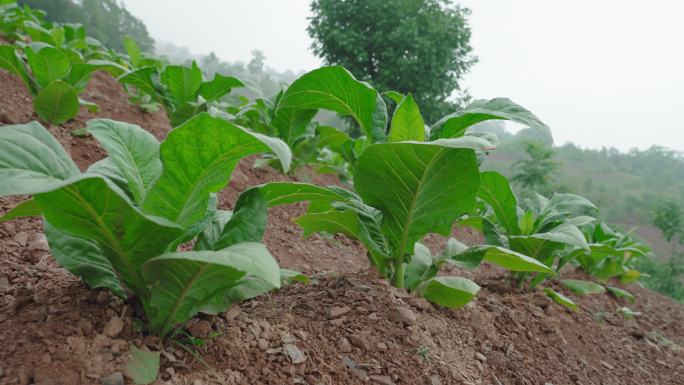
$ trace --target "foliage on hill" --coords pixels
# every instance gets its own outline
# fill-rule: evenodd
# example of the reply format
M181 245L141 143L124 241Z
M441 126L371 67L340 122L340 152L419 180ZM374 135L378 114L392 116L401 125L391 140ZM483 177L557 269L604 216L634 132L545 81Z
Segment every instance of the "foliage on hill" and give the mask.
M77 2L70 0L19 0L20 5L27 5L35 9L41 9L47 13L47 20L60 23L77 23L85 26L90 37L96 38L106 46L120 52L124 52L124 36L130 36L135 39L143 51L151 51L154 46L154 41L150 36L144 23L129 12L122 3L115 0L84 0Z

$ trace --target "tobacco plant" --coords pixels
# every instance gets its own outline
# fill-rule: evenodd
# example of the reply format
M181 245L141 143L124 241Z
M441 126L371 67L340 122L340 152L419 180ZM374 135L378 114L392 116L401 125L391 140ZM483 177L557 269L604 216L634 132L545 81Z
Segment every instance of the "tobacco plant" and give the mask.
M199 113L206 112L224 96L228 94L233 88L245 86L240 80L230 76L226 76L216 73L211 81L204 80L202 72L194 60L190 66L178 65L164 65L159 61L138 59L138 54L130 40L127 47L130 58L142 66L131 69L116 79L127 88L135 100L146 106L152 103L159 103L164 106L172 126L176 127Z
M241 194L233 212L218 210L216 193L228 183L232 171L242 157L270 151L278 155L286 170L290 161L290 152L284 142L247 131L224 120L201 113L172 131L162 143L138 126L107 120L90 120L87 128L107 152L108 157L92 165L82 174L53 136L37 122L1 127L0 134L0 196L31 194L34 198L21 204L0 219L6 220L20 216L42 215L46 234L53 256L61 266L80 277L92 288L103 287L124 298L131 292L139 300L148 318L150 330L164 338L198 312L216 313L225 310L233 303L262 293L280 286L280 273L277 263L260 241L267 221L266 201L257 189ZM194 240L192 251L179 251L179 246Z
M487 244L503 246L531 257L543 264L559 271L568 260L561 258L575 248L585 250L589 247L580 227L592 223L595 219L587 214L594 214L597 208L585 198L574 194L554 194L550 199L537 194L534 199L528 200L526 210L520 207L507 179L497 172L484 172L481 176L481 184L477 194L482 203L480 215L474 215L461 221L460 224L474 227L483 232ZM533 277L528 273L514 273L513 277L519 286L528 281L534 287L548 278L549 274L538 274Z
M551 269L536 260L499 246L476 246L469 249L453 240L442 255L433 257L426 248L417 242L429 233L450 234L453 222L462 215L474 209L481 178L474 150L489 144L478 138L463 137L456 139L446 139L430 142L402 142L375 144L368 147L360 156L355 166L353 181L355 191L334 187L323 187L309 184L280 182L269 183L258 188L263 194L269 206L309 201L308 213L293 220L303 228L305 237L316 232L340 233L357 239L365 245L370 263L397 287L414 291L431 301L444 306L459 307L470 301L480 288L474 283L464 278L436 276L443 263L455 263L461 266L474 267L484 260L496 263L511 270L552 273Z

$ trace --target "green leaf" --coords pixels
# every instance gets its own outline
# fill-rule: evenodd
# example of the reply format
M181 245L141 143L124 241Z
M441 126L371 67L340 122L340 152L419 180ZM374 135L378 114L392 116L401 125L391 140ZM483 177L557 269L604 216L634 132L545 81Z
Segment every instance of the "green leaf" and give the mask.
M342 194L340 190L327 187L304 183L294 182L271 182L264 185L256 187L260 189L269 207L307 201L320 204L327 208L331 207L332 202L350 202L347 196Z
M234 88L245 87L244 83L238 79L230 76L225 76L215 72L214 78L210 81L202 82L198 91L200 96L201 96L208 102L212 102L220 99Z
M81 107L85 107L89 112L94 113L99 111L99 106L96 104L83 99L79 98L79 106ZM79 135L73 131L77 131L76 130L72 130L72 135L77 136Z
M468 279L460 277L448 277L435 277L427 280L417 287L417 291L421 296L430 301L441 306L453 308L458 308L463 306L469 302L476 296L480 289L478 285Z
M460 111L446 116L433 125L430 134L431 139L459 137L464 135L467 129L475 124L489 120L509 120L535 129L539 129L549 132L548 127L529 111L511 101L505 98L496 98L489 100L479 100L475 101Z
M9 195L31 194L48 191L68 178L78 174L79 170L60 144L42 125L36 122L32 122L27 124L3 126L0 130L0 181L0 196Z
M383 215L383 232L387 238L394 257L413 255L414 244L425 235L432 232L448 235L451 230L452 223L461 215L472 210L475 205L475 195L479 186L479 173L474 150L450 147L448 140L441 143L393 143L375 144L366 149L357 162L354 173L354 185L363 202L380 210Z
M399 92L390 90L391 91L386 91L381 93L381 96L385 96L395 102L397 105L401 103L405 97L405 95Z
M271 124L277 131L278 137L282 139L291 146L304 135L308 127L318 110L312 109L281 108L277 110Z
M620 297L625 298L630 302L634 303L636 299L634 295L627 291L616 287L606 287L607 291L614 295L616 297Z
M620 276L620 282L623 284L627 284L632 283L639 279L642 274L638 271L633 269L630 269Z
M159 99L155 83L153 79L153 75L157 74L157 67L153 66L148 66L129 71L123 74L117 78L117 81L125 85L131 85L141 92L151 96L153 100L157 101Z
M172 127L176 127L182 124L187 121L201 112L206 112L208 107L206 102L186 102L179 105L168 114Z
M246 275L258 277L273 288L280 288L280 268L263 244L246 242L235 244L220 251L199 251L166 253L150 260L143 266L143 273L150 287L151 326L163 336L167 334L171 328L186 321L196 314L203 305L211 303L216 297L223 298L227 290L235 285Z
M148 384L153 383L157 379L160 366L160 352L150 352L138 349L134 346L131 346L131 357L126 365L126 374L133 380L134 384Z
M171 242L181 236L184 231L174 224L160 218L146 216L133 206L127 197L110 181L101 177L84 175L63 183L63 186L55 190L34 195L48 222L60 231L69 235L87 239L96 243L119 274L123 282L145 300L147 291L140 274L140 266L147 260L162 253Z
M136 125L104 119L94 119L87 122L87 129L107 152L110 158L116 165L127 182L136 203L142 203L146 191L159 176L162 170L162 164L159 158L159 143L153 135Z
M8 221L16 218L40 216L42 213L39 206L34 199L29 199L24 201L23 201L11 209L7 211L4 215L0 216L0 222Z
M285 269L280 269L281 284L287 284L302 283L307 284L311 281L309 277L299 272L293 270Z
M149 213L167 218L187 228L201 219L206 211L210 193L219 192L228 182L232 171L240 159L253 154L273 151L279 158L284 170L289 170L291 154L286 144L277 139L250 132L225 120L213 117L206 113L201 113L169 133L165 141L161 144L160 155L164 167L161 175L148 191L142 206Z
M102 70L106 71L115 77L119 76L127 70L117 63L103 60L92 60L86 63L74 63L68 76L64 80L73 86L78 90L84 90L91 75L94 71Z
M186 102L195 101L202 82L202 73L194 60L191 67L172 65L167 66L161 74L161 81L168 89L169 97L174 105L180 105Z
M574 293L581 296L585 295L594 294L605 293L606 289L602 285L589 281L580 280L566 279L559 282L565 287L570 290Z
M95 242L88 239L69 235L61 232L45 220L44 227L45 234L49 243L52 256L56 260L59 265L73 274L80 277L92 288L105 287L121 298L126 298L127 295L112 265L104 254L102 248Z
M398 105L392 118L388 140L390 142L412 141L425 142L425 124L418 107L411 94L408 94Z
M236 203L234 211L229 216L219 210L217 221L213 221L210 229L204 231L198 240L204 250L219 250L240 242L260 242L265 232L268 218L267 204L260 190L256 189L249 189L241 194Z
M547 232L534 234L526 236L510 236L509 241L511 249L540 260L547 258L554 252L568 245L586 249L589 247L583 233L575 226L568 223L564 223L552 229Z
M124 47L130 59L131 63L134 67L139 67L140 62L142 58L142 53L140 48L134 39L129 36L124 36Z
M106 157L92 164L86 171L86 173L100 175L105 177L115 183L129 198L133 199L132 193L130 190L130 185L112 159L108 157Z
M336 128L331 126L320 126L316 128L317 132L317 135L319 139L318 144L319 147L327 147L336 152L342 153L342 148L344 144L349 142L352 140L350 136Z
M54 81L64 78L70 73L71 65L69 58L60 49L49 46L46 46L36 51L29 46L25 50L27 57L28 63L35 78L39 86L44 88Z
M80 105L77 91L69 84L61 80L56 80L43 89L34 100L34 108L37 114L45 121L54 125L58 125L74 118L78 115Z
M552 274L554 273L553 269L535 259L517 252L500 247L492 246L482 246L485 250L483 260L491 262L512 271L537 272Z
M29 91L33 95L35 95L36 91L31 79L30 78L23 63L17 54L16 49L13 45L0 45L0 68L6 69L8 71L21 77L22 80Z
M482 182L478 191L478 197L491 206L500 225L506 230L509 235L515 235L520 234L520 229L518 224L517 207L517 200L506 177L496 172L483 172L480 177Z
M382 111L377 111L379 95L377 91L367 84L356 80L352 74L342 67L338 66L328 66L311 71L293 82L283 95L278 105L278 109L285 108L310 109L327 109L343 115L352 117L368 137L376 141L384 141L386 137L385 131L386 115L383 123Z
M405 285L409 290L413 290L424 281L435 276L437 273L437 268L433 263L431 252L427 247L420 243L416 243L414 247L414 254L411 258L405 269Z
M552 300L561 305L574 311L578 310L577 309L577 305L570 299L562 294L556 292L549 288L544 288L543 290Z

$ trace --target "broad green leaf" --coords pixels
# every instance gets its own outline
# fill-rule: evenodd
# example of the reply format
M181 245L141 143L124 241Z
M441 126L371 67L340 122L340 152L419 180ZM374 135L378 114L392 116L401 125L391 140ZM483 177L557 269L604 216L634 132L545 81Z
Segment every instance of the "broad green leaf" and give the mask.
M445 141L440 144L430 143L393 143L375 144L366 149L357 162L354 173L354 185L363 202L380 210L383 215L383 232L386 236L394 257L412 255L414 244L428 233L434 232L446 235L450 233L452 223L461 215L473 209L475 205L475 195L479 186L479 173L474 151L469 149L448 147L449 141Z
M352 74L342 67L338 66L328 66L311 71L293 82L283 95L278 105L278 109L285 108L310 109L327 109L343 115L352 117L367 135L375 141L384 141L386 137L385 131L386 115L383 122L381 108L378 113L378 99L382 100L377 91L367 84L356 80Z
M319 139L318 144L319 147L327 147L336 152L342 153L342 146L346 143L352 141L351 137L347 134L334 127L330 126L320 126L316 129L317 131L317 135Z
M73 86L78 90L83 90L86 86L91 74L99 70L105 71L115 77L119 76L127 70L117 63L103 60L92 60L85 63L76 63L72 66L68 76L64 80Z
M603 293L606 291L603 286L593 282L589 281L579 280L568 279L559 281L562 285L576 294L581 296L591 294L596 294Z
M186 102L179 105L168 114L172 127L176 127L182 124L201 112L206 112L208 106L206 102L200 101L202 102Z
M504 176L496 172L484 172L480 174L481 182L480 188L477 196L491 206L498 222L506 231L510 235L515 235L520 234L520 229L518 224L517 205L517 200L515 195L512 190L508 181Z
M570 299L562 294L555 291L549 288L544 288L543 291L553 300L557 303L576 312L578 306Z
M145 300L147 291L140 274L140 267L147 260L162 253L171 242L183 234L182 229L174 224L160 218L146 216L133 206L127 197L113 183L101 177L85 175L66 181L63 186L55 190L34 195L48 222L61 231L69 235L87 239L96 243L119 274L122 281Z
M486 250L483 257L483 260L491 262L512 271L538 272L552 274L555 272L549 267L535 259L517 252L500 247L492 246L483 246Z
M522 124L531 128L549 131L548 127L529 111L511 101L505 98L497 98L489 100L478 100L473 102L462 110L446 116L433 125L430 135L431 140L442 138L449 138L463 136L468 128L478 123L489 120L507 120Z
M69 74L71 67L70 60L60 49L48 46L46 46L36 51L30 47L26 47L25 51L30 68L39 86L44 88L54 81L64 78Z
M40 216L42 213L39 206L34 199L29 199L24 201L23 201L8 211L0 217L0 222L8 221L16 218L27 217Z
M3 126L0 130L0 181L0 196L9 195L32 194L50 190L64 180L78 174L79 170L59 143L38 121L25 124Z
M140 385L153 383L157 379L160 366L160 353L141 350L131 345L131 356L126 365L126 374L132 379L134 384Z
M202 73L194 60L191 67L176 65L172 65L166 66L164 70L161 74L161 82L168 88L169 96L174 105L180 105L186 102L194 101L201 86L202 80Z
M559 226L547 232L523 236L509 236L510 247L514 250L537 259L544 259L554 252L568 245L586 249L589 247L583 233L575 226L568 223L564 223Z
M616 297L620 297L625 298L630 302L634 303L636 299L634 295L627 291L616 287L606 287L607 291L614 295Z
M277 136L286 142L288 145L293 146L296 141L305 134L308 126L316 114L318 110L311 109L282 108L277 110L271 124L278 132Z
M329 208L332 202L349 202L348 197L340 193L340 191L327 187L304 183L296 182L272 182L254 188L259 188L264 196L269 207L306 201L322 204Z
M83 99L79 98L79 105L80 107L84 107L90 112L94 113L99 111L99 106L96 104ZM74 134L73 130L71 134Z
M142 92L151 96L153 100L158 101L157 90L153 77L157 72L157 68L154 66L147 66L126 72L116 79L117 81L125 85L131 85L141 92Z
M476 296L480 289L478 285L468 279L460 277L435 277L428 280L419 285L416 290L423 297L429 301L444 307L457 308L464 306Z
M140 48L134 39L129 36L124 36L124 47L130 59L131 63L134 67L139 67L140 62L142 58L142 53Z
M194 250L215 250L214 246L218 241L227 222L232 218L233 211L217 210L208 225L200 233L194 246Z
M217 238L215 238L211 241L206 237L206 245L212 250L219 250L240 242L260 242L265 232L268 218L267 204L260 190L256 189L250 189L241 194L236 203L235 208L230 217L221 228Z
M220 99L227 94L234 88L242 87L246 86L238 79L230 76L226 76L216 73L211 81L202 82L198 91L200 96L201 96L208 102L212 102Z
M69 84L61 80L56 80L40 91L34 100L34 108L37 114L45 121L54 125L58 125L74 118L78 115L80 105L77 91Z
M162 172L162 166L159 156L159 143L153 135L136 125L104 119L94 119L87 122L87 129L107 152L110 158L116 165L127 182L136 203L142 203L146 191Z
M0 68L6 69L8 71L21 77L22 80L29 91L33 95L35 95L36 91L32 81L29 76L23 63L17 54L16 49L13 45L0 45Z
M105 287L121 298L126 298L127 295L112 265L104 254L101 247L95 242L86 238L69 235L61 232L45 220L44 227L45 234L48 241L53 258L57 261L59 265L73 274L80 277L92 288Z
M240 159L253 154L273 151L279 158L284 170L289 170L291 154L286 144L277 139L250 132L227 121L213 117L206 113L201 113L169 133L165 141L161 144L160 155L163 165L163 171L159 178L151 187L146 196L142 206L149 213L167 218L187 228L202 218L206 210L210 193L219 192L228 182L232 171Z
M133 195L130 189L130 185L112 159L107 157L90 165L86 171L86 173L100 175L105 177L115 183L129 198L133 199Z
M235 244L220 251L199 251L166 253L150 260L143 266L143 273L150 287L151 326L162 335L167 334L175 325L183 323L196 314L202 306L211 302L216 297L224 298L226 290L236 285L245 275L257 276L273 288L280 288L280 271L276 262L263 244L246 242Z
M388 142L414 141L425 142L425 124L418 107L411 94L409 94L398 104L391 121L390 130L388 138Z
M413 290L424 281L435 276L437 273L437 268L433 263L431 252L427 247L420 243L416 243L414 247L414 254L411 258L405 269L405 285L409 290Z

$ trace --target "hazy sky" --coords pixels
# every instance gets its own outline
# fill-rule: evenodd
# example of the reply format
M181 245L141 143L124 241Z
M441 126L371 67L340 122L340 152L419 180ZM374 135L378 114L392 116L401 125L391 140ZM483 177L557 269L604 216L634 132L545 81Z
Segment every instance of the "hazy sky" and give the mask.
M462 0L472 11L470 22L473 32L472 45L480 60L466 77L464 84L475 98L508 97L529 109L551 126L557 144L572 141L584 147L613 146L624 150L633 147L646 148L655 143L684 151L684 21L684 2L670 0ZM252 49L264 50L267 65L280 70L309 70L321 65L309 50L310 41L306 32L309 0L123 0L129 10L144 20L153 38L190 48L193 53L214 52L223 59L248 61Z

